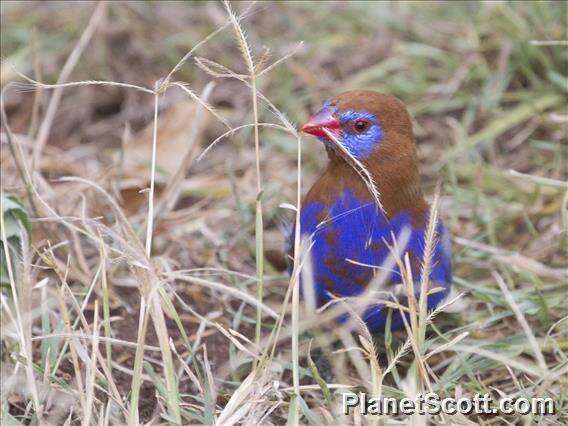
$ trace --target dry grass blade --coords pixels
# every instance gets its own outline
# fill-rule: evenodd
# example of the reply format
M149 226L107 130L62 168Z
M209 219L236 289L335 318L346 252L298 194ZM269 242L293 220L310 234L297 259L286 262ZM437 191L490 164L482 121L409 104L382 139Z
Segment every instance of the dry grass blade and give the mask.
M150 187L148 198L148 205L147 224L145 250L148 261L151 256L152 238L154 215L154 200L155 182L156 162L157 140L158 118L159 94L154 94L154 107L153 130L152 145L151 164Z
M138 328L137 347L134 363L133 372L133 377L131 385L131 391L130 406L128 416L128 425L135 425L139 423L139 415L138 406L140 394L140 389L142 378L142 365L144 353L144 344L146 337L146 333L148 322L147 302L143 296L140 301L139 316Z
M216 420L215 424L220 426L230 424L235 424L240 419L247 413L241 413L238 416L234 414L241 406L246 399L249 398L255 386L255 372L251 372L249 375L234 392L228 402L223 409Z
M177 170L174 171L168 181L156 209L156 216L163 216L173 209L179 198L181 189L180 184L187 171L194 159L197 146L197 138L203 129L204 123L203 110L206 109L202 103L199 103L199 106L195 114L194 121L192 125L192 132L187 142L187 146L186 150L183 154L183 158ZM210 94L214 87L214 83L209 83L205 88L200 98L201 102L206 104Z
M432 386L427 367L423 358L423 354L419 339L419 314L414 285L414 280L410 263L408 251L404 252L404 258L401 258L401 251L397 244L397 240L393 238L393 246L389 248L394 255L401 275L402 283L407 301L407 310L403 309L403 306L397 302L399 311L406 331L408 336L408 340L414 352L414 378L411 374L412 368L409 372L408 378L411 382L419 384L432 392Z
M228 27L233 25L233 21L229 20L218 28L202 39L185 54L176 64L164 79L162 83L162 87L167 87L173 76L173 75L179 71L187 60L189 60L196 50L197 50L221 32ZM239 20L242 19L248 15L250 10L254 4L252 1L251 3L244 12L240 15Z
M21 73L15 68L15 72L22 78L29 82L27 83L12 83L12 87L18 91L34 91L38 89L56 89L73 88L89 86L104 86L117 87L134 90L149 94L155 94L154 90L144 87L127 83L103 80L87 80L72 82L57 84L48 84L37 81Z
M204 323L217 329L232 343L244 354L248 354L252 358L259 361L259 356L244 346L235 336L236 336L243 340L251 346L255 346L248 339L241 334L231 329L226 329L218 323L210 320L203 316L199 314L189 306L186 304L184 304L184 309L188 310L190 313L199 319ZM257 353L259 348L253 348ZM184 303L181 299L179 303ZM175 296L180 299L178 295Z
M228 68L227 67L203 57L196 57L195 62L201 69L210 75L216 78L234 78L245 83L248 77L248 76L244 74L238 74Z
M40 336L34 336L31 341L38 341L51 338L58 337L77 339L92 339L92 335L81 334L76 332L66 332L62 333L57 333L47 334ZM100 343L101 342L109 343L113 345L126 347L131 348L136 348L138 343L134 342L128 341L115 338L110 338L104 337L99 335L98 339ZM161 351L160 347L151 345L145 345L145 350L157 352Z
M164 276L169 279L173 279L187 282L202 286L220 290L232 295L238 299L246 302L257 308L260 308L273 318L276 319L280 316L275 311L266 305L260 302L252 296L239 289L216 282L189 275L185 275L178 272L173 272L171 273L165 273Z
M275 61L261 70L257 73L257 78L272 71L275 67L281 64L296 54L303 46L304 42L302 41L295 46L293 50Z
M463 332L450 341L445 344L441 345L437 347L433 350L427 353L424 358L425 362L427 360L434 355L441 352L449 350L450 348L467 337L469 334L469 332Z
M213 77L222 78L233 78L245 84L252 91L253 87L250 78L246 78L223 65L205 58L196 58L196 62L198 66ZM298 133L295 127L279 109L261 92L255 87L257 98L264 102L271 112L280 120L282 124L290 134L297 138L298 137Z
M90 362L87 366L86 375L86 411L84 415L83 424L86 426L90 425L92 413L93 413L93 402L95 395L95 377L97 369L97 356L99 340L98 314L99 312L98 305L98 301L95 301L94 308L93 333L91 342L92 348L92 352Z
M31 333L26 333L25 319L24 315L21 311L21 302L18 296L20 293L17 288L14 272L12 269L13 261L10 255L11 251L7 243L6 231L3 202L4 198L3 193L0 199L0 226L2 246L6 261L6 267L9 277L10 287L13 297L17 323L15 324L20 346L19 349L25 361L26 383L27 389L31 394L36 416L39 424L43 424L43 407L40 401L35 378L33 363L33 358L31 340Z
M360 344L368 360L370 367L370 373L371 389L372 395L381 398L382 392L383 372L379 364L379 357L375 346L373 337L370 332L366 324L358 313L347 303L343 299L338 299L342 305L344 305L352 320L357 326L358 335ZM365 380L366 376L361 376L361 379Z
M549 186L563 190L568 190L568 182L558 180L544 177L527 174L519 172L515 170L509 170L509 174L514 177L517 177L537 184L538 185L542 185Z
M507 286L507 285L503 279L496 271L492 271L492 274L499 286L516 317L522 328L532 349L541 370L544 375L548 375L550 373L542 352L533 333L522 312L519 308Z
M558 279L563 280L568 279L568 268L552 268L536 260L517 252L512 251L466 239L461 237L454 237L454 241L460 245L491 254L502 264L512 265L524 270L531 272L546 278Z
M428 290L430 287L430 274L437 241L438 213L440 194L440 184L438 184L429 214L428 223L425 235L425 244L422 262L421 278L420 283L419 313L418 343L423 355L425 351L424 345L425 341L427 321Z
M527 362L520 358L518 359L509 357L483 348L466 345L458 344L452 346L450 350L457 352L462 352L480 356L499 362L503 365L523 372L535 378L542 378L542 374L541 369L537 366ZM434 345L431 349L435 350L438 346Z
M101 264L101 288L103 296L103 324L106 341L105 345L107 364L110 371L112 367L112 352L111 341L110 306L110 297L107 276L106 261L107 263L106 255L105 244L99 231L99 245Z
M200 97L191 90L186 83L175 82L170 85L176 87L181 89L197 102L204 108L212 114L222 123L228 128L231 129L231 126L228 121L218 114L215 110L206 100L204 96Z
M449 308L452 305L457 302L464 297L466 293L463 292L458 294L454 297L453 298L448 300L441 303L434 309L428 314L427 323L431 323L435 316Z
M39 128L33 155L33 160L34 164L38 164L49 135L51 127L61 100L62 92L62 87L58 86L65 82L77 64L84 50L87 46L98 26L104 18L107 6L106 2L100 1L97 5L85 29L66 62L57 81L56 87L49 102L44 118Z
M256 185L257 193L256 197L255 226L256 248L255 256L256 260L257 278L257 296L259 304L262 304L264 291L264 238L263 233L264 229L262 201L262 181L260 163L260 150L258 104L258 100L256 84L256 70L252 53L244 32L236 16L232 10L229 2L225 0L224 5L231 21L236 35L241 52L248 68L252 99L254 127L255 165L256 179ZM257 311L255 335L255 343L257 347L260 342L262 327L262 314L259 307Z
M67 307L65 303L65 297L63 289L62 287L60 290L60 296L61 311L66 330L71 340L71 344L69 345L72 364L75 372L75 379L79 395L80 404L83 414L87 411L83 384L82 374L76 349L76 345L74 341L74 333L72 333L72 328ZM62 354L67 351L63 350Z
M255 126L254 122L253 124L247 124L235 127L228 131L224 133L218 137L206 147L198 157L196 161L200 161L223 139L229 136L242 129L249 128ZM264 127L275 128L286 132L289 130L285 127L281 126L277 124L269 123L256 123L260 127Z

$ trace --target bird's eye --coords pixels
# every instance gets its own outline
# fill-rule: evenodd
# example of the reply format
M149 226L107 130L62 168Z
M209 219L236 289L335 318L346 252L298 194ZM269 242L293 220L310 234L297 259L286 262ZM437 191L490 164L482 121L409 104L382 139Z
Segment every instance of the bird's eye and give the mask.
M353 130L358 133L361 133L365 131L369 128L371 123L367 120L362 119L358 119L353 122L352 125Z

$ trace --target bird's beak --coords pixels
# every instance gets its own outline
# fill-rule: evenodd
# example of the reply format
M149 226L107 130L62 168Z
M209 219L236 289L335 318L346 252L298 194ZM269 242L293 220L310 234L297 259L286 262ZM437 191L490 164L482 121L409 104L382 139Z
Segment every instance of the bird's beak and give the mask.
M301 131L321 138L330 139L324 130L324 129L336 133L340 126L339 120L334 116L335 108L325 107L311 117L302 127Z

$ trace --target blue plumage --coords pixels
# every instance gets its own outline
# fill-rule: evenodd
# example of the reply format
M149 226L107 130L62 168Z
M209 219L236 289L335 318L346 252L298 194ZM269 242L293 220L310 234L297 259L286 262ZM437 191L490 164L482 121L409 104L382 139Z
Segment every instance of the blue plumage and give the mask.
M303 207L301 215L301 234L310 238L313 243L310 255L313 270L315 291L318 304L321 305L332 299L332 294L337 297L348 297L360 295L372 279L381 273L391 252L386 244L393 245L393 235L398 240L406 227L410 233L404 250L409 252L411 260L414 280L419 283L421 279L421 265L424 254L425 240L425 227L414 227L409 213L403 212L388 220L380 210L369 200L362 202L347 188L330 207L318 202L312 202ZM451 253L446 228L439 222L437 231L439 243L435 247L431 268L430 279L445 290L429 296L428 309L435 307L446 294L451 282ZM372 330L384 330L387 312L379 304L365 311L363 318ZM398 266L394 265L387 272L386 286L382 286L380 290L398 293L400 299L402 280ZM398 312L393 312L392 323L393 328L399 328L402 324L402 320ZM385 294L380 294L383 299L390 300ZM318 218L323 216L327 217L322 222ZM397 290L391 286L398 286Z

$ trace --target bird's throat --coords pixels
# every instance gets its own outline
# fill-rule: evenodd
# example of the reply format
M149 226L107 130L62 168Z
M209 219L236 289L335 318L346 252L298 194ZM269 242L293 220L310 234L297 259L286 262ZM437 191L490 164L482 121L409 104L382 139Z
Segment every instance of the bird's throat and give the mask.
M415 159L411 157L402 157L395 161L384 162L380 161L367 162L366 167L371 176L380 195L380 200L388 217L392 218L401 212L408 212L414 217L421 218L427 206L422 194L419 175ZM330 187L326 188L332 192L342 192L346 189L350 189L359 199L372 199L368 185L352 165L335 153L329 153L330 163L321 179L328 181L335 181L335 191Z

